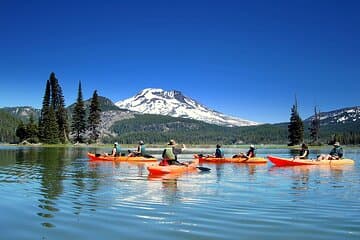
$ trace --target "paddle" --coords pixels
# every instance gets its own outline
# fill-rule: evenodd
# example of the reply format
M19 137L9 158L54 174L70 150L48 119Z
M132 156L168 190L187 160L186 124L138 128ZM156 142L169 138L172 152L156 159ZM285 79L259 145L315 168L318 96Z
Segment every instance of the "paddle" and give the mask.
M198 166L199 167L195 167L198 169L202 171L210 171L211 169L210 168Z

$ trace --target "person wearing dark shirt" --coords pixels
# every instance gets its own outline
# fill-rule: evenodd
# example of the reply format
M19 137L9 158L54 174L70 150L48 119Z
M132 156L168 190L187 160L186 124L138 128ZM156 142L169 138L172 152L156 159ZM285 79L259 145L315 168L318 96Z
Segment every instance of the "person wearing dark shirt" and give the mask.
M323 154L318 157L318 160L337 160L342 158L343 156L343 151L342 147L341 147L339 142L335 142L333 146L334 146L333 148L328 155L323 155Z
M307 145L304 142L301 146L301 148L299 156L294 157L297 159L307 159L309 154L309 150Z

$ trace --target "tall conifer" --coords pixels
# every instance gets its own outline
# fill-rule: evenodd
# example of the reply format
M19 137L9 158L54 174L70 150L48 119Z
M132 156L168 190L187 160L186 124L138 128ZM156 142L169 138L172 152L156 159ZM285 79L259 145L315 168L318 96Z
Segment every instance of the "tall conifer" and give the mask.
M298 110L297 100L295 96L295 103L292 108L291 111L291 113L290 122L288 126L288 130L289 136L288 134L289 144L287 145L292 146L297 145L301 143L303 140L304 130L304 126L302 120L299 115Z
M54 110L52 106L50 106L48 117L45 122L44 136L43 139L45 143L54 144L56 144L60 142L59 137L57 120L56 119L56 115Z
M73 134L74 132L75 136L75 141L78 142L83 142L83 136L82 136L86 130L86 126L85 115L86 115L82 94L81 83L79 80L78 94L77 101L73 110L72 117L72 122L71 129Z
M99 127L101 120L101 115L100 117L101 110L99 106L99 103L97 91L95 90L92 97L90 107L88 121L88 129L90 133L90 140L94 142L96 142L100 135Z
M57 78L55 77L55 73L52 72L49 79L51 88L51 105L53 108L55 112L58 126L58 130L59 138L62 143L64 143L68 141L68 132L69 134L67 119L67 113L65 107L65 103L62 91L62 89L59 83Z
M43 98L43 102L40 116L39 121L39 135L40 141L44 142L46 141L45 139L46 137L45 130L47 127L46 123L47 124L48 123L50 106L50 82L48 79L46 83L45 93Z
M314 111L314 117L311 122L310 129L309 127L310 132L310 136L312 141L312 143L317 143L319 142L320 126L320 113L315 106Z

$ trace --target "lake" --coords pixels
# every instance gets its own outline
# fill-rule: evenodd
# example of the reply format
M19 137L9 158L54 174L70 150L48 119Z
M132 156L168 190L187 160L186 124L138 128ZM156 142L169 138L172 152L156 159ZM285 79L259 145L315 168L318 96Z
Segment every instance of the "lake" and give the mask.
M209 172L194 172L176 176L155 177L149 176L145 164L101 162L89 162L86 155L88 151L104 151L99 149L85 148L41 148L0 146L0 216L1 234L0 239L190 239L332 239L360 239L360 149L345 149L345 156L356 161L354 166L332 167L328 166L274 167L271 163L254 165L246 164L202 164L212 170ZM288 149L258 149L258 156L274 155L286 157L292 156ZM211 153L215 149L189 149L178 157L183 161L192 159L193 152ZM159 158L162 149L150 149L152 154ZM323 149L312 152L312 157L320 153L326 153L331 149ZM239 151L234 149L225 149L225 154L229 156Z

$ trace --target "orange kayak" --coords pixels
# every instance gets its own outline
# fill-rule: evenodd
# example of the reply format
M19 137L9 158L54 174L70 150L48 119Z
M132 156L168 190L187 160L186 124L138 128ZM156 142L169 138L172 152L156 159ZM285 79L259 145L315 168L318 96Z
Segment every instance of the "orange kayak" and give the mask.
M321 160L319 161L315 159L311 160L312 159L298 159L284 158L273 156L268 156L267 158L274 164L277 166L290 166L309 165L343 165L354 164L354 160L350 159L329 160Z
M211 162L222 163L226 162L237 163L267 163L268 160L264 158L259 157L249 158L250 159L242 158L220 158L201 156L195 154L194 157L195 159L199 159L201 161Z
M141 162L156 162L157 160L156 158L152 157L153 158L148 158L141 156L134 157L122 156L114 157L110 156L106 156L92 153L89 153L87 154L90 160L95 161L116 161L114 162L122 161Z
M197 166L198 168L199 161L200 160L196 159L195 160L189 163L189 165L175 165L161 166L157 164L153 164L148 166L147 168L150 174L162 174L177 173L181 173L196 170Z

